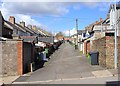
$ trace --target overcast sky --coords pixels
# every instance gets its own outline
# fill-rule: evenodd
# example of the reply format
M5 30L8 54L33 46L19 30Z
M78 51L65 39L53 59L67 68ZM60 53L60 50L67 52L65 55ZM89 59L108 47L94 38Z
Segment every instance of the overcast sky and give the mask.
M21 2L23 1L19 2L5 2L5 0L1 0L3 1L0 1L0 9L2 13L4 18L7 20L8 20L9 16L15 16L16 20L17 24L18 23L21 21L25 21L27 26L27 24L29 24L36 25L45 29L53 33L55 33L61 31L65 33L67 35L69 34L69 30L71 31L71 35L75 33L75 19L78 18L79 28L79 29L83 29L88 25L100 19L101 18L105 19L107 17L108 9L109 11L110 2L76 2L55 2L57 3L49 2Z

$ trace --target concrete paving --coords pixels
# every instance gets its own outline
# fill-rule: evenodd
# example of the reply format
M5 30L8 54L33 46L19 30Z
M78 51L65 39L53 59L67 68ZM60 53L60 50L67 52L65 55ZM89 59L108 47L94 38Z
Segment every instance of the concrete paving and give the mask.
M22 76L15 81L14 83L35 83L39 82L39 83L41 82L43 84L47 82L57 81L66 80L72 79L72 80L74 79L89 78L93 77L94 78L93 81L98 75L99 77L101 73L102 73L106 74L105 73L109 75L109 77L112 77L110 72L105 70L105 69L98 65L93 66L89 64L89 63L88 59L77 50L75 50L73 46L72 47L69 43L66 43L62 44L56 52L52 55L50 60L46 63L45 62L45 66L42 68L37 70L28 76ZM75 83L80 83L78 79ZM62 82L64 81L60 82L61 83L68 83L67 82ZM83 82L85 82L84 79ZM52 82L55 83L57 82ZM104 78L104 75L103 76Z

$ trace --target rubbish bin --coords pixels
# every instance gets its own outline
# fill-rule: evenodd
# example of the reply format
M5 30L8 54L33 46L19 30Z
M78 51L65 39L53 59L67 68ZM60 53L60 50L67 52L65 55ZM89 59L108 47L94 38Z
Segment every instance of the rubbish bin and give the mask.
M99 59L98 61L99 57L98 59L99 55L99 52L98 52L94 51L96 52L92 52L88 53L90 54L90 59L89 57L91 65L99 65Z

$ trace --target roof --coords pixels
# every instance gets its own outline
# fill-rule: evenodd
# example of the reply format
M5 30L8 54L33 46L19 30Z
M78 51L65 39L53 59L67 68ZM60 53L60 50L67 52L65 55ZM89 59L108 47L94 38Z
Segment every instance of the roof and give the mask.
M54 41L54 37L52 36L50 37L38 37L38 41L41 42L53 43Z
M95 23L90 24L89 26L85 27L85 30L89 32L93 31L92 30L93 25L95 25Z
M110 22L110 18L108 16L103 22L102 24L109 24Z
M26 30L27 31L33 34L34 34L33 30L29 29L28 27L24 27Z
M12 27L12 29L16 29L20 30L24 32L27 32L18 24L17 23L13 24L11 22L4 20L4 22L5 22L7 26Z
M9 25L5 20L4 22L4 27L9 28L11 30L13 30L13 27Z
M29 42L34 43L32 42L37 42L37 36L20 36L21 40L22 38L24 42Z
M19 24L15 23L16 26L21 30L25 32L27 31Z
M79 30L77 32L79 35L83 35L81 34L85 32L85 30Z
M48 32L47 31L40 28L39 27L39 31L46 36L52 36L52 34Z
M112 6L111 4L108 12L109 14L112 8L113 10L114 5L113 3ZM116 9L120 9L120 2L116 4Z

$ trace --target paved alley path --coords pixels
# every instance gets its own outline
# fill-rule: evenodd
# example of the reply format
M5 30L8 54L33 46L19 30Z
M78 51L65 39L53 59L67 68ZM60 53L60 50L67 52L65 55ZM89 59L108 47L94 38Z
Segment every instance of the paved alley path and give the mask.
M99 66L91 66L88 61L88 60L84 55L80 55L80 53L77 49L76 51L73 46L72 47L69 43L65 43L61 45L57 51L52 55L50 60L49 61L45 63L45 67L42 68L37 70L38 71L33 72L30 76L25 76L21 77L17 80L15 81L18 82L30 82L45 81L56 80L63 79L80 78L90 77L95 76L90 72L98 70L102 70L103 68Z

